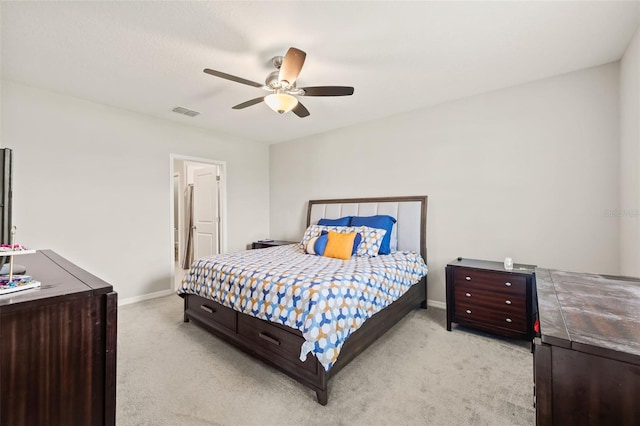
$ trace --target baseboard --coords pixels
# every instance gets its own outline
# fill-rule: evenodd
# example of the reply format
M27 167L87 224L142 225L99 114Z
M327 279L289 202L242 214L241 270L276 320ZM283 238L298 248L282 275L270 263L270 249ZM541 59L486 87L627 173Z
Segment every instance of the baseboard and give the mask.
M119 300L118 306L121 306L136 303L143 301L161 297L167 296L171 294L175 294L175 290L165 290L138 296L136 296L124 299Z
M440 301L429 299L427 299L427 305L430 306L441 309L446 309L446 303Z

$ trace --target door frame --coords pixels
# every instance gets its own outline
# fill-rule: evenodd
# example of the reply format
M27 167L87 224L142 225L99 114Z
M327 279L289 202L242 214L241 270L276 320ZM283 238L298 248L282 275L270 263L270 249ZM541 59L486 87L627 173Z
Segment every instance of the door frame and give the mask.
M169 153L169 164L170 168L169 179L170 196L169 197L170 224L169 228L170 234L170 266L171 270L169 287L171 291L175 290L175 276L176 272L175 263L174 248L176 243L173 230L174 218L174 174L177 172L174 168L174 161L179 160L218 166L220 170L220 180L219 193L220 203L219 208L221 218L219 227L220 233L220 245L219 249L220 253L225 253L227 249L227 195L226 180L227 172L226 161ZM179 170L181 183L185 182L185 177L183 171ZM179 209L179 216L184 214L181 207ZM183 223L183 217L179 217L180 223ZM179 233L179 239L182 234Z

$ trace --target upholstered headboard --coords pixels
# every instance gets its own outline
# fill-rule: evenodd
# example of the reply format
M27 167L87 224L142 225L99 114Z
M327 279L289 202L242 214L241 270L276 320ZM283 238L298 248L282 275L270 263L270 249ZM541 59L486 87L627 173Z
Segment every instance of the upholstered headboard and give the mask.
M306 226L317 223L319 219L324 218L334 219L345 216L369 216L381 214L396 218L398 250L410 250L419 252L426 262L427 258L426 241L427 196L402 196L396 197L359 198L349 199L309 200Z

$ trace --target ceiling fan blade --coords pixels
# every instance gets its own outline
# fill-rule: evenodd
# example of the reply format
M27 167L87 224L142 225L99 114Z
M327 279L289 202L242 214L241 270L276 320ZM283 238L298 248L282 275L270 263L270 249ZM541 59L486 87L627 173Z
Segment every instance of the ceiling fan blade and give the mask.
M301 88L304 92L304 96L346 96L353 95L354 91L354 87L340 86L318 86L314 87L307 87Z
M291 86L295 82L303 66L306 56L305 52L296 48L291 47L287 52L283 59L280 69L278 77L280 81L287 81Z
M204 72L211 75L222 78L232 81L260 88L264 86L262 84L248 80L232 75L218 71L209 69L204 69Z
M309 111L301 104L303 103L298 102L297 106L291 111L299 117L302 118L306 117L310 115Z
M253 99L250 100L234 106L233 105L232 109L242 109L259 103L263 101L265 97L261 97Z

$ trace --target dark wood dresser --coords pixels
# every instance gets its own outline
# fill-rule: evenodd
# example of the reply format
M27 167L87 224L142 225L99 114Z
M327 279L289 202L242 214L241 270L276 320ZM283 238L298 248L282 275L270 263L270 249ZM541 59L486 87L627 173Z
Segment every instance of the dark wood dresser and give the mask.
M446 266L447 330L451 331L451 324L455 323L508 337L533 340L533 325L535 318L535 293L533 282L534 265L515 264L512 271L505 270L502 262L459 258Z
M640 416L640 279L558 271L539 268L535 270L540 326L540 336L534 339L534 372L537 425L639 425Z
M26 267L29 275L41 282L41 288L0 295L0 424L13 426L28 425L115 425L117 313L117 295L110 285L49 250L42 250L35 253L16 257L15 262Z
M295 244L298 243L293 241L273 240L258 240L260 241L253 242L252 245L252 249L259 249L273 247L283 245Z

